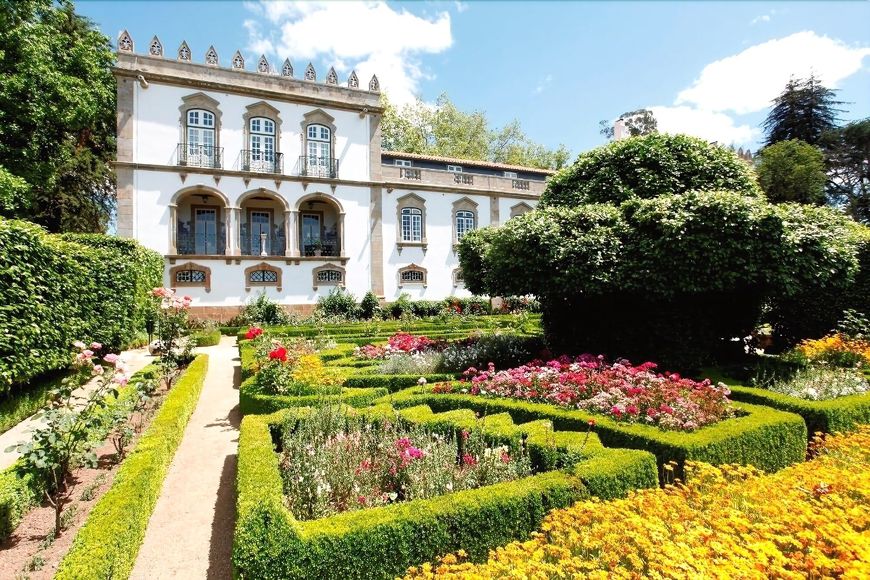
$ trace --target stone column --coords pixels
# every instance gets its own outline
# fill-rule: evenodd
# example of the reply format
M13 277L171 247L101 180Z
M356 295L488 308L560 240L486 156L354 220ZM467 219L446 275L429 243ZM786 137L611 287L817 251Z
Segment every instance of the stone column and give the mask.
M499 197L496 195L492 195L490 198L490 226L496 226L500 225L500 218Z
M168 226L169 230L169 245L168 254L173 255L177 255L177 233L178 229L177 216L177 204L169 204L169 222Z
M339 215L339 233L338 231L339 239L339 256L345 256L345 213L341 212Z
M378 297L384 297L384 259L382 221L383 216L382 187L372 187L370 195L370 264L371 291Z
M298 210L285 210L286 246L287 246L286 253L287 256L299 256L298 241L299 241L297 221L298 221Z
M241 255L240 226L240 214L241 210L237 207L229 208L230 216L230 224L228 228L228 233L227 237L230 248L228 251L228 255Z
M284 256L296 256L293 252L296 247L296 216L297 212L289 209L284 210Z

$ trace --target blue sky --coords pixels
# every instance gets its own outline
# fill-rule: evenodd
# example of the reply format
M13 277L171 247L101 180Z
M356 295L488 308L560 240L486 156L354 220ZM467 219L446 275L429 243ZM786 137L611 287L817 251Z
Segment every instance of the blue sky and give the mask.
M603 143L597 122L640 107L652 107L662 128L756 149L769 101L778 94L790 74L805 76L812 69L827 85L839 89L848 120L870 116L870 2L322 2L111 2L79 1L77 11L93 19L112 40L126 27L134 39L139 53L156 33L170 55L185 39L199 62L213 43L225 67L236 49L241 49L251 68L263 52L276 68L289 56L299 76L310 60L322 79L333 64L342 80L355 68L365 83L374 71L393 100L406 101L417 95L429 102L446 91L462 110L483 109L495 125L518 119L530 137L551 147L563 143L575 154Z

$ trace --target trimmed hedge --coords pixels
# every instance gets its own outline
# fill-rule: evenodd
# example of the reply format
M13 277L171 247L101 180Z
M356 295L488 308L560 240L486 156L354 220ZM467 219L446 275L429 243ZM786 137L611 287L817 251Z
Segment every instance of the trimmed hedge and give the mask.
M398 407L426 404L438 411L465 408L481 413L508 412L515 421L529 421L539 419L550 419L556 429L567 431L585 431L589 420L595 420L595 431L605 446L644 450L655 454L661 469L670 461L677 462L677 475L681 475L684 462L688 460L702 461L716 465L731 463L750 464L767 471L774 471L805 459L807 440L807 429L801 416L767 407L740 403L734 404L742 416L728 419L692 432L667 431L648 425L620 423L602 415L558 407L547 404L460 394L434 394L430 387L423 389L416 387L391 395L389 402Z
M241 383L239 391L239 408L242 415L255 414L270 414L290 407L309 406L317 406L327 404L343 403L350 406L357 407L366 406L388 394L387 390L382 388L342 388L340 393L327 393L300 395L295 396L266 394L260 391L256 385L253 377L249 376Z
M153 421L132 452L120 467L112 487L99 501L78 533L70 550L61 562L55 579L108 578L127 578L132 570L152 512L163 485L163 481L176 450L182 439L186 425L198 402L208 366L208 356L198 355L170 391Z
M579 470L548 471L519 480L433 498L346 513L307 522L298 522L284 506L278 456L274 450L271 428L299 411L294 409L268 416L246 416L242 422L239 449L237 521L234 542L233 559L239 578L395 578L410 566L458 549L465 549L474 560L485 558L489 550L512 539L523 538L536 529L548 511L589 495ZM611 461L611 450L603 449L593 435L589 440L591 461L602 459L601 478L590 477L604 492L621 495L620 490L605 483L621 479L649 487L657 484L654 459L647 453L621 450ZM424 407L401 412L406 420L418 419L459 425L470 418L454 414L453 418L433 416ZM528 426L531 445L544 446L541 424ZM554 433L558 446L567 439L575 448L586 435ZM492 419L495 432L510 430L510 425ZM388 412L389 407L365 411L371 414ZM523 430L525 426L514 426L514 432Z
M358 374L348 377L343 384L345 387L356 388L383 388L390 392L396 392L406 388L418 385L418 381L421 377L426 379L427 383L431 383L449 381L456 379L458 375L449 373L437 373L435 374L415 374L411 375L389 374Z
M102 342L107 351L120 350L134 339L144 320L144 289L152 284L159 285L163 270L163 258L131 241L113 239L107 236L52 236L34 224L0 218L0 354L0 392L50 371L66 368L69 363L71 343L75 340Z
M209 347L218 345L222 336L220 330L214 330L207 332L201 332L193 334L193 339L197 347Z

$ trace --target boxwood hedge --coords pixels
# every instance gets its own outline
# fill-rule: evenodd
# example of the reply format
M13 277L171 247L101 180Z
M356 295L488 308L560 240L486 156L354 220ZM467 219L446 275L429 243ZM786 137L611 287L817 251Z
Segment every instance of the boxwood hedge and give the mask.
M491 548L533 532L547 512L597 491L610 498L627 492L621 484L649 488L657 483L654 457L639 451L604 449L592 435L589 446L573 468L544 472L520 480L434 498L347 513L308 522L296 521L283 502L281 476L271 428L287 420L298 408L266 416L247 416L243 420L240 433L237 514L233 559L239 578L394 578L410 566L458 549L465 549L473 559L483 559ZM514 426L513 434L507 422L493 420L487 433L494 437L513 435L526 429L530 446L555 446L568 453L571 447L581 448L584 434L554 434L556 443L548 444L540 422L527 426ZM475 417L455 413L450 417L439 417L423 406L403 411L405 420L458 425ZM391 412L389 407L380 406L365 413Z
M162 282L163 258L131 241L114 239L107 236L52 236L34 224L0 218L0 353L0 393L45 373L66 367L69 362L70 345L75 340L102 342L108 350L119 350L129 343L143 327L145 290Z
M183 436L187 423L199 400L208 366L208 355L199 355L188 367L168 394L156 416L132 452L122 464L109 491L100 499L77 534L70 550L62 561L55 577L59 580L89 578L127 578L133 567L151 515L161 490L166 473Z
M648 425L620 423L602 415L540 403L460 394L438 394L431 392L431 386L424 389L415 387L390 395L389 402L398 407L424 404L439 412L460 408L472 409L481 414L507 412L518 422L549 418L556 429L568 431L584 431L590 420L595 420L595 430L604 446L646 450L656 455L660 468L673 461L677 463L677 475L682 474L682 466L686 460L702 461L716 465L730 463L750 464L767 471L774 471L803 460L806 454L807 434L806 426L800 416L771 408L743 403L735 403L740 415L692 432L667 431Z

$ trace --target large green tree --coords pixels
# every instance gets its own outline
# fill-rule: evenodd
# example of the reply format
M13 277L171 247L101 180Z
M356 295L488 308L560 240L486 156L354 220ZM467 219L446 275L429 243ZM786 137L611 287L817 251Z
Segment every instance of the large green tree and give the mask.
M775 203L792 202L820 205L825 203L825 185L827 180L824 155L818 148L796 139L779 142L764 148L756 157L756 167L759 183L770 201Z
M828 175L827 193L832 204L843 209L857 221L870 225L870 118L853 122L829 132L823 137L822 144L827 157Z
M527 166L558 170L566 164L571 154L563 144L554 150L532 141L523 131L519 122L515 120L500 129L492 128L484 112L480 111L464 112L458 109L446 94L441 94L433 105L419 99L414 103L398 108L384 94L383 101L385 109L381 125L382 135L382 147L387 150Z
M652 111L648 109L640 109L632 111L626 112L621 115L618 120L623 122L628 136L642 136L652 134L658 132L658 123ZM599 123L600 129L599 133L611 140L614 138L615 130L613 122L609 120L601 120Z
M110 69L114 59L109 40L93 23L77 14L70 0L0 0L0 157L0 164L12 174L26 181L28 187L18 190L19 199L15 209L3 213L37 222L52 231L73 231L96 232L105 230L114 205L114 179L110 164L115 152L115 84Z
M782 141L797 139L813 145L818 145L824 133L835 128L837 124L837 116L841 111L836 107L844 103L836 100L836 91L825 87L818 78L812 75L806 79L790 79L783 91L773 102L773 106L762 125L766 135L766 146Z

